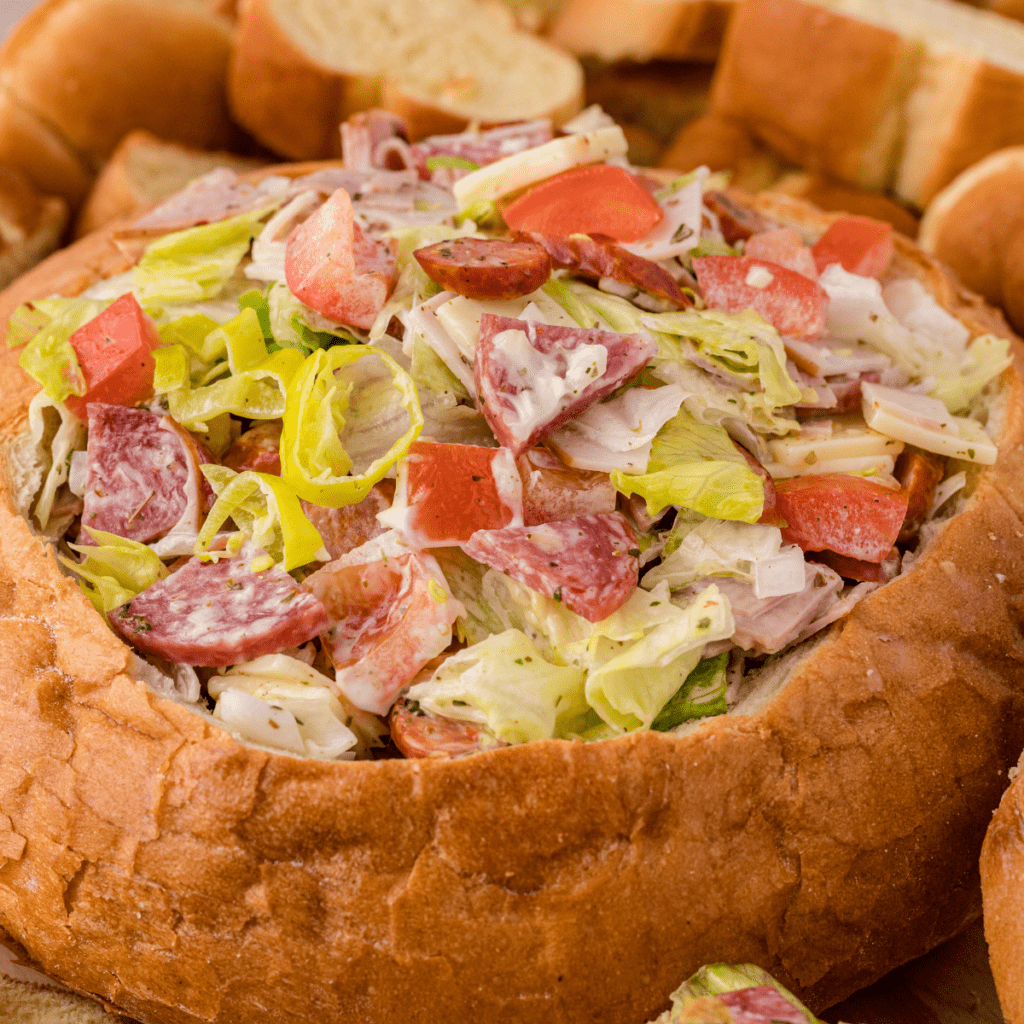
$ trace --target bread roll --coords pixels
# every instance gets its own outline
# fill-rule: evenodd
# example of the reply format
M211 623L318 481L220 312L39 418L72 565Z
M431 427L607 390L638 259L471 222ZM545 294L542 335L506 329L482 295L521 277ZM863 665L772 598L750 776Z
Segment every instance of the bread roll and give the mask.
M868 597L824 637L775 661L751 713L710 718L688 735L641 732L594 744L545 740L449 761L311 762L240 745L213 722L158 696L131 677L131 657L13 509L5 472L0 497L0 647L8 670L0 675L0 923L49 971L149 1024L260 1024L281 1020L420 1022L515 1019L520 1024L643 1021L657 1015L680 980L710 959L758 962L816 1007L826 1006L954 934L977 913L977 852L1007 768L1024 742L1020 584L1024 545L1024 385L1016 366L990 409L989 428L1000 440L1000 461L981 473L963 513L942 527L910 571ZM125 266L106 229L63 251L0 296L0 320L27 296L77 291ZM895 273L916 275L975 332L1006 327L934 265L898 238ZM3 437L19 431L34 387L3 348ZM761 208L812 237L830 219L787 197L767 197Z
M280 154L299 160L340 154L339 124L353 112L382 103L407 119L412 137L462 129L468 122L497 123L523 118L551 117L559 124L580 111L584 76L575 60L531 35L515 29L508 9L471 0L367 0L330 3L325 0L248 0L242 7L229 81L230 100L236 118L261 141Z
M15 27L0 51L0 83L25 117L36 119L53 139L52 148L62 149L66 163L76 164L89 177L97 171L127 131L146 128L164 138L200 148L232 148L242 140L227 113L225 77L232 32L231 22L204 0L170 0L157 4L144 0L47 0ZM58 187L48 163L32 153L16 161L44 190ZM82 183L66 172L67 181L59 191L74 203L82 198ZM0 105L0 137L17 129L7 123L16 114ZM36 161L44 165L38 173L31 170Z
M747 0L734 19L713 89L712 110L737 120L785 156L812 171L823 171L849 183L875 189L893 188L898 196L920 209L958 173L991 151L1024 141L1024 28L998 16L947 0Z
M11 168L0 165L0 282L5 286L26 270L34 266L58 247L68 220L67 202L58 197L41 195L23 175Z
M255 168L261 162L224 152L214 153L191 149L160 139L146 131L138 130L130 133L124 138L100 173L77 219L75 236L80 237L115 219L133 214L166 198L183 188L192 180L218 167L227 167L239 172Z
M717 58L728 21L736 4L734 0L567 0L553 24L550 33L553 39L573 53L598 57L610 61L625 59L644 61L656 58L664 58L712 62Z
M991 155L961 175L934 199L921 222L920 242L923 248L950 266L968 286L1003 308L1018 329L1024 328L1024 273L1019 262L1024 244L1024 147L1012 147Z

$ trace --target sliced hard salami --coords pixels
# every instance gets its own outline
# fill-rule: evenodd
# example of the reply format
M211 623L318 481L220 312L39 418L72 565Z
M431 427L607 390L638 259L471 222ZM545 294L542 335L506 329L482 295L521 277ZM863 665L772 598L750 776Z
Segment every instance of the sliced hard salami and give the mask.
M414 549L457 545L482 529L496 529L522 523L522 483L512 455L506 448L492 449L479 446L416 441L399 465L395 500L390 510L379 516L381 522L400 531Z
M808 1017L771 986L763 985L720 994L716 998L728 1007L733 1024L807 1024Z
M482 412L500 442L518 456L572 418L634 377L656 353L656 342L640 335L542 324L485 313L481 318L474 373Z
M516 461L523 483L523 520L525 527L581 516L614 512L616 507L616 492L607 473L574 469L567 466L556 456L542 448L535 448L524 453Z
M484 747L484 735L481 729L472 723L436 716L424 711L414 702L401 700L394 705L389 719L392 740L405 757L441 759L454 758L477 752ZM506 745L498 740L488 739L487 747L498 747Z
M550 598L560 602L590 621L599 621L618 609L635 591L638 578L638 554L636 537L626 520L618 513L578 517L533 527L516 527L476 533L463 547L467 554Z
M189 435L170 418L139 409L93 403L89 407L88 474L84 496L83 525L144 543L161 537L175 528L197 530L202 512L201 481L198 452Z
M373 488L364 500L356 504L337 508L328 508L301 501L303 512L318 531L331 558L336 559L384 533L385 529L377 520L377 515L390 508L395 487L391 481L382 481Z
M632 286L666 301L680 309L693 304L673 277L661 266L616 244L614 240L600 236L575 236L567 238L538 232L517 233L517 238L531 241L543 247L549 255L555 267L570 270L579 275L593 279L607 278Z
M481 132L431 136L413 144L410 148L415 165L421 178L429 181L437 170L450 169L465 174L477 167L493 163L508 156L549 142L553 138L552 125L547 119L510 125Z
M206 562L195 556L169 577L152 585L127 605L109 614L111 623L120 634L142 652L187 665L220 666L247 661L305 643L329 627L329 619L320 599L305 591L263 552L248 543L236 557Z
M797 272L767 261L735 256L708 256L693 259L693 266L704 297L709 307L733 313L748 309L756 311L782 334L803 338L818 338L824 333L828 296L818 284Z
M551 274L551 259L542 247L532 242L513 242L497 239L455 238L416 250L413 254L425 273L443 289L477 300L509 300L530 294L546 283Z
M402 689L428 661L441 653L451 642L452 624L465 609L453 598L434 558L414 552L383 558L380 550L366 553L367 561L355 561L355 554L328 564L306 579L303 586L324 604L330 625L322 632L322 641L335 667L337 689L358 708L378 714L386 714Z

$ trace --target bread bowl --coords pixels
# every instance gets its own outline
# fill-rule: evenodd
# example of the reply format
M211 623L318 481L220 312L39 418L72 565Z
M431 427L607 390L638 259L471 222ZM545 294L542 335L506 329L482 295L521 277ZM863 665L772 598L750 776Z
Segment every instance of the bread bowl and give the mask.
M1022 649L1017 607L1024 542L1018 523L1024 388L1016 370L1006 373L988 411L1000 451L996 465L979 474L960 514L941 525L911 569L862 601L829 634L775 661L749 714L711 717L684 735L641 730L598 742L539 740L453 759L325 761L294 758L239 742L213 720L148 689L134 658L18 513L8 463L0 512L0 635L5 665L0 686L0 923L49 973L149 1024L303 1019L388 1020L644 1021L664 1009L669 994L692 968L716 959L757 962L815 1007L828 1005L954 934L977 914L975 857L1004 772L1023 743L1017 665ZM41 293L75 293L128 268L137 256L111 228L87 237L30 273L0 297L0 318ZM919 279L975 333L1007 331L998 317L899 237L894 273ZM4 437L17 436L36 387L4 353ZM792 199L764 197L755 209L814 238L831 219Z

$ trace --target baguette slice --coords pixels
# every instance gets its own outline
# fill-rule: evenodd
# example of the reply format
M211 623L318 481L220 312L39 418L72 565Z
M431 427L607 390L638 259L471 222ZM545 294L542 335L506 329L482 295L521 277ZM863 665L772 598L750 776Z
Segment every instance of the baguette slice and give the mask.
M160 139L146 131L140 130L127 134L100 173L78 217L75 235L80 237L117 218L127 216L168 197L186 186L190 181L218 167L227 167L238 172L255 169L261 161L223 152L208 152L192 149Z
M57 248L68 221L68 205L61 197L41 195L23 175L11 168L0 165L0 282L4 287L21 274L35 265Z
M355 111L381 103L407 119L413 139L440 131L459 130L471 121L487 124L546 116L561 124L582 107L583 77L579 63L559 50L516 27L508 8L464 0L249 0L240 8L238 34L229 77L229 95L234 114L260 141L279 153L300 160L340 154L339 123Z
M733 21L712 95L712 110L739 120L789 158L813 170L824 171L850 183L876 189L892 186L900 197L921 209L955 175L991 151L1024 141L1024 28L1002 17L947 0L747 0Z
M952 268L968 286L1003 308L1018 330L1024 327L1024 207L1024 145L994 153L963 173L934 199L921 222L920 245Z
M144 127L168 139L201 148L231 148L242 140L229 118L225 95L225 78L233 24L202 0L46 0L17 25L0 51L0 81L18 102L51 129L92 173L96 172L128 130Z
M668 58L713 62L717 58L729 19L736 5L735 0L567 0L550 31L551 38L573 53L598 57L610 61L625 59L644 61L656 58Z

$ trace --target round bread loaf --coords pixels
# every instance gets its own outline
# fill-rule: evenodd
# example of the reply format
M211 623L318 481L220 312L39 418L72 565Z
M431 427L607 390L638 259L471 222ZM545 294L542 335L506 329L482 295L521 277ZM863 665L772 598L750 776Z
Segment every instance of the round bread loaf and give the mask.
M1020 345L1014 341L1016 363L990 409L989 430L1000 439L997 465L982 471L964 511L941 529L908 572L863 600L822 638L776 660L762 681L763 705L756 714L711 718L687 736L642 731L595 744L545 740L454 760L320 762L242 746L211 721L157 696L130 675L130 655L14 509L5 479L0 504L0 924L50 973L149 1024L266 1024L284 1022L643 1022L657 1015L681 980L707 961L757 962L815 1007L825 1007L953 935L979 912L977 853L1009 768L1024 743L1024 644L1020 598L1024 585L1024 391ZM26 296L75 291L127 265L108 228L61 252L0 296L1 320ZM973 330L1007 330L999 318L899 238L894 272L918 277ZM2 437L17 433L34 388L4 349ZM770 197L760 208L812 236L829 220L793 199Z

